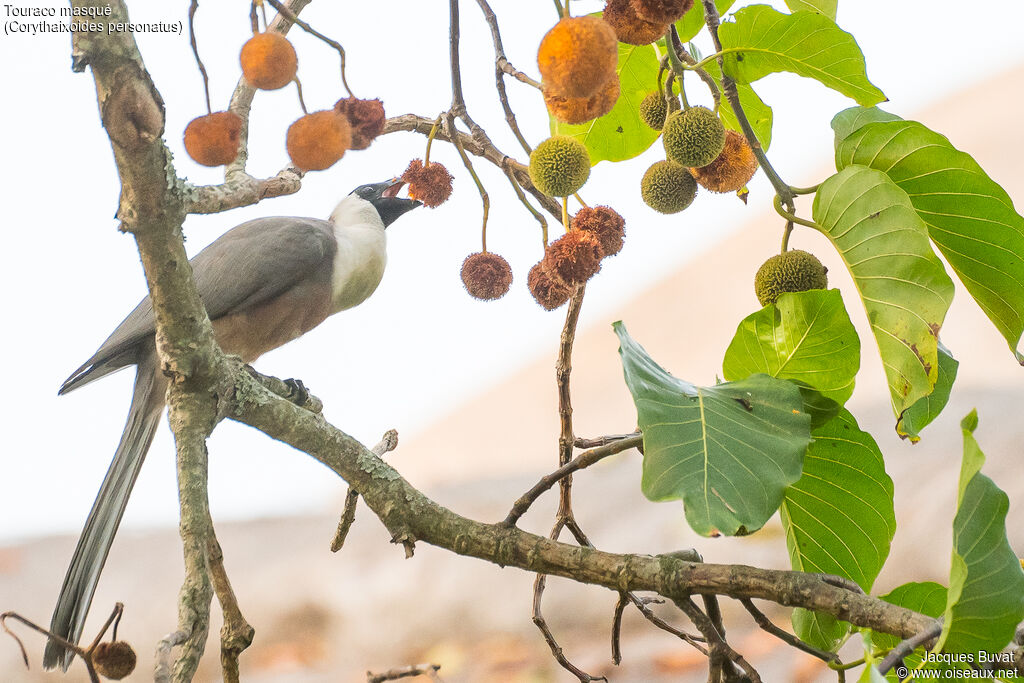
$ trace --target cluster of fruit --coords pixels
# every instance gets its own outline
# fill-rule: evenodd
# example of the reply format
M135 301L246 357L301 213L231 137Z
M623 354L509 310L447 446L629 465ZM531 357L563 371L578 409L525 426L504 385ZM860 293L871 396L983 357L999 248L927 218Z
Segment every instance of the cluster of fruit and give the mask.
M325 170L338 161L347 150L363 150L383 131L386 116L380 99L364 100L350 97L339 100L332 109L305 114L290 125L286 137L286 147L292 163L303 171ZM246 81L255 88L266 90L281 89L296 79L297 55L291 44L281 33L266 31L254 35L241 49L240 58L242 71ZM189 123L184 134L185 148L191 158L202 165L215 166L229 164L238 156L242 119L232 111L220 111L196 118Z

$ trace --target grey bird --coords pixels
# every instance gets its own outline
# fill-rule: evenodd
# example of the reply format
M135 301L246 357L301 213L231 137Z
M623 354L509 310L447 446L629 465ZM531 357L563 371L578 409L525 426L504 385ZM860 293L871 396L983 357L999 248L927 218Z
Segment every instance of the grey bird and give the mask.
M421 202L397 197L402 181L392 180L360 186L340 201L329 220L292 217L268 217L248 221L228 231L190 260L195 282L221 348L248 363L311 330L332 314L355 306L367 299L381 282L386 262L385 228ZM62 395L129 365L138 366L128 418L117 450L89 514L66 575L50 625L51 632L73 643L78 643L98 581L131 492L163 412L168 379L161 373L155 346L155 317L149 296L125 318L98 350L64 382L58 393ZM75 655L53 639L46 646L43 664L47 670L60 666L66 671Z

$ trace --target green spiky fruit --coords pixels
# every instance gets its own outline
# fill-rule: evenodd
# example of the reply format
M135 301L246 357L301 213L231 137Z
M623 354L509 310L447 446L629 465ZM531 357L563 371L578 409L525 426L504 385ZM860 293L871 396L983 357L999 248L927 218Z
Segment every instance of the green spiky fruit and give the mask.
M667 158L685 167L700 168L713 162L721 153L725 144L725 130L715 113L704 107L697 107L670 114L666 121L663 132L663 141Z
M578 140L569 136L559 135L547 139L538 145L530 155L529 174L534 185L543 193L553 197L565 197L578 191L588 179L590 171L590 158L586 147Z
M680 106L677 97L672 97L669 101L667 107L665 99L663 94L656 91L647 95L641 103L639 109L639 117L647 126L655 130L662 130L668 110L675 111L679 110Z
M689 171L682 166L671 161L659 161L652 165L645 173L641 181L641 194L646 204L660 213L671 214L681 211L691 204L697 192L697 183Z
M802 250L789 250L770 258L760 267L755 276L754 286L757 297L762 306L774 304L782 293L807 291L813 289L827 289L827 269L814 255Z

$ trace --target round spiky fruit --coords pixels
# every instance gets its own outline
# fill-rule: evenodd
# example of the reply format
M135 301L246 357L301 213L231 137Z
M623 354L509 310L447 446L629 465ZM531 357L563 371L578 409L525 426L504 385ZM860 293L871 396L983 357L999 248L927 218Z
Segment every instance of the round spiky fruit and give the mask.
M723 150L725 142L725 129L714 112L704 107L697 106L678 112L674 112L667 117L663 132L663 141L667 158L683 166L697 168L705 166L714 161Z
M544 99L548 110L555 119L570 124L578 124L593 120L610 112L618 99L620 94L620 82L618 74L614 74L597 93L587 98L573 98L560 96L550 89L544 89Z
M264 90L275 90L284 87L294 79L297 71L297 56L291 43L282 35L274 31L270 31L256 34L243 45L240 55L241 66L246 81L256 88Z
M595 207L585 207L579 210L572 219L572 227L574 231L583 231L591 233L599 240L605 257L617 254L622 248L624 241L624 218L609 206L597 206Z
M630 0L631 5L639 17L653 23L674 23L693 7L694 0Z
M479 252L468 255L461 268L461 278L468 293L475 298L481 300L493 300L501 298L509 291L513 277L511 269L507 261L502 257L496 254L488 252Z
M184 146L190 157L198 163L207 166L218 166L230 163L237 157L242 123L241 117L232 112L227 111L213 113L193 119L187 126L184 133Z
M639 115L642 121L649 127L655 130L662 130L669 109L674 112L680 109L680 105L678 99L674 96L669 99L667 104L663 93L655 91L648 94L641 103L639 109Z
M426 207L435 208L447 200L452 193L452 188L453 177L444 166L436 162L430 162L429 166L424 166L421 159L413 159L401 177L409 186L408 193L410 198L421 201Z
M351 131L347 118L338 115L332 110L324 110L303 116L291 124L287 132L286 145L289 156L294 164L302 170L310 171L325 170L341 159L351 142Z
M757 297L762 306L776 303L781 293L806 291L813 289L827 289L827 270L815 256L803 250L789 250L770 258L760 267L755 276L754 284Z
M671 161L658 161L646 171L641 181L641 193L644 200L650 207L661 213L668 214L676 213L688 207L696 196L697 184L690 172L684 167Z
M538 66L546 86L564 97L588 97L594 95L616 72L618 53L616 34L609 24L599 17L591 16L562 18L543 38L538 51Z
M528 274L527 281L529 290L539 305L549 311L556 309L568 301L572 293L572 288L554 280L545 272L542 261L533 266Z
M135 668L137 659L136 654L130 644L125 641L101 642L93 652L93 666L99 675L111 680L121 680L133 672Z
M612 26L620 42L635 45L647 45L656 41L664 35L668 27L668 23L658 23L650 22L638 16L629 0L607 0L603 15L604 20Z
M541 142L530 155L529 174L534 185L543 193L555 197L563 197L576 193L583 185L590 175L590 158L586 147L578 140L570 136L558 135Z
M561 237L548 245L541 265L549 277L565 286L574 287L584 283L599 271L604 253L600 240L590 232L571 230Z
M758 161L745 137L737 131L727 130L725 145L721 154L710 164L701 168L693 168L691 171L698 184L707 189L719 193L734 192L740 190L752 179L758 168Z
M334 111L348 120L351 132L351 141L349 149L360 150L366 149L370 144L383 130L386 118L384 107L379 99L364 100L353 97L341 99L335 104Z

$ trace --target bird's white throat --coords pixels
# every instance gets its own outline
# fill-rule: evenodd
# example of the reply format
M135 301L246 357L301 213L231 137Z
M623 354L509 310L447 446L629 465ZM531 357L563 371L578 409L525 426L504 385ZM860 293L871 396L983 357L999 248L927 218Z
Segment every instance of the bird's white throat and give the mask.
M375 207L369 202L351 193L340 201L330 217L337 243L332 280L332 302L334 312L345 310L359 304L373 293L382 279L386 263L386 241L385 228Z

